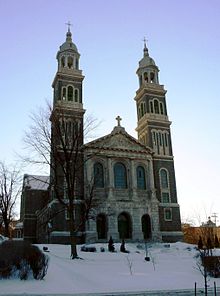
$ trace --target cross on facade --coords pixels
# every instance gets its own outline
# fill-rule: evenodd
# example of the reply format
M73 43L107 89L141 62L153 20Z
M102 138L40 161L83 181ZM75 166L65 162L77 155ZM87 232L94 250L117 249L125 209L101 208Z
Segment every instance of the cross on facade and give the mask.
M120 122L120 121L123 119L119 116L116 117L116 119L119 127L120 125L121 127Z
M68 32L70 32L70 27L73 26L70 22L69 20L67 23L64 24L68 26Z

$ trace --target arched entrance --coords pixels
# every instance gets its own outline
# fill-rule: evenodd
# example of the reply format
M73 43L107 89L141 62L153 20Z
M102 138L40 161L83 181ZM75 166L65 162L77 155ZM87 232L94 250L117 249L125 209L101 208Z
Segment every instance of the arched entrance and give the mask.
M122 239L128 239L132 238L131 220L130 215L124 212L118 216L118 226L119 238Z
M107 239L107 222L106 215L104 214L100 214L97 216L96 223L97 229L98 239Z
M141 220L142 226L142 230L144 238L145 239L150 239L152 235L151 228L151 220L149 215L147 214L146 214L142 216Z

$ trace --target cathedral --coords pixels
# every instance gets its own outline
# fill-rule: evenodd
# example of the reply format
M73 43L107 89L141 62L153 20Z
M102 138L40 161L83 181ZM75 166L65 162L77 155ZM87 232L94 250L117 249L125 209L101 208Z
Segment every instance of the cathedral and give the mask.
M75 208L77 219L81 220L81 212L80 205L91 189L91 180L93 180L93 195L96 201L96 205L92 210L92 215L85 220L76 234L79 243L103 242L108 240L110 236L116 241L123 239L130 241L141 241L146 240L157 241L174 242L182 239L180 212L177 196L170 126L166 104L166 91L159 81L159 69L154 60L150 56L145 41L143 51L143 56L140 61L136 72L139 84L134 98L137 112L137 139L128 134L122 124L120 116L116 116L116 124L110 133L88 143L84 143L84 130L83 132L85 110L83 104L83 75L79 65L80 54L72 39L70 27L66 34L66 41L61 45L57 54L58 68L52 86L54 91L53 100L53 108L51 117L52 135L52 145L57 145L54 119L56 114L62 114L69 132L69 142L74 136L74 130L76 126L80 132L79 142L83 147L83 153L81 157L82 169L77 172L77 177L80 181L79 192ZM24 175L22 192L20 217L23 230L23 239L36 243L69 243L69 217L68 212L60 210L61 205L53 191L53 186L50 182L53 172L48 176ZM59 192L65 200L65 178L60 178L63 190ZM52 214L56 211L57 215Z

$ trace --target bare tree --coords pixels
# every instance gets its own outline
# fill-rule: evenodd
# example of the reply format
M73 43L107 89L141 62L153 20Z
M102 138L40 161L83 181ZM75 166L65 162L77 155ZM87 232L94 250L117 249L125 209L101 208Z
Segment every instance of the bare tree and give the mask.
M87 189L85 195L84 190L84 165L85 159L84 155L83 134L85 136L95 128L95 120L89 117L83 124L82 116L76 116L67 110L61 107L53 109L48 103L46 109L40 109L38 113L31 114L32 124L25 135L24 141L29 152L29 157L24 158L28 163L46 166L50 169L50 190L53 197L67 210L69 218L69 225L71 249L71 259L78 258L76 246L76 232L82 231L86 220L90 218L92 209L96 203L93 198L94 186L94 181Z
M0 163L0 208L1 224L4 224L4 235L8 237L10 236L10 225L13 220L15 216L15 208L17 199L21 191L20 188L20 180L21 182L20 174L19 170L18 170L14 167L10 169L5 163L1 162Z

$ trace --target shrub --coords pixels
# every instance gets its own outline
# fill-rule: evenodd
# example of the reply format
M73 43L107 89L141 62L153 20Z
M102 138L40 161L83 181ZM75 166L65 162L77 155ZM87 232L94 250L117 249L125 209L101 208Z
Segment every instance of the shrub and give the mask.
M202 263L203 265L206 269L208 273L211 277L215 277L216 278L220 277L220 256L204 256L202 259Z
M44 278L47 272L48 264L48 257L36 246L34 246L27 242L23 241L4 241L0 246L0 278L9 278L13 276L18 276L21 280L25 280L32 276L37 280L40 280Z

